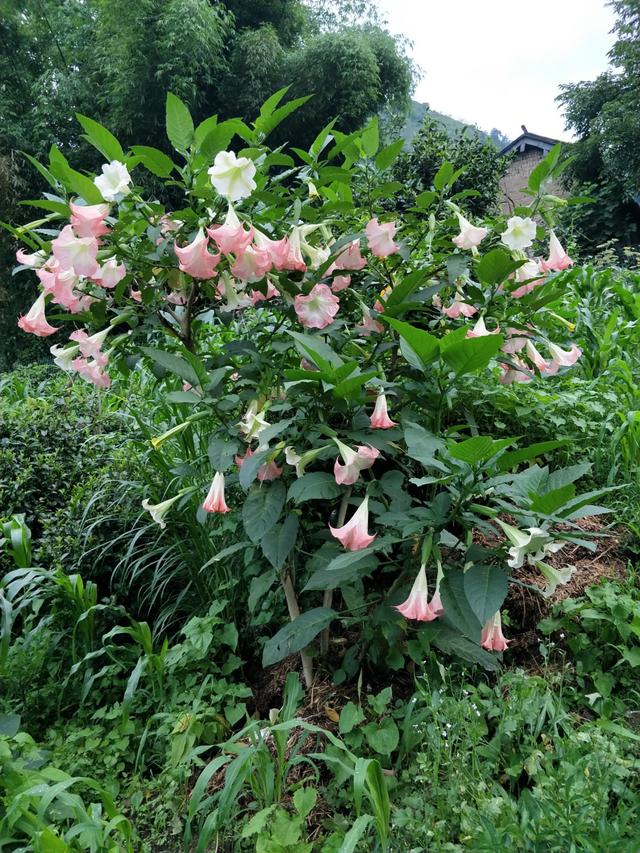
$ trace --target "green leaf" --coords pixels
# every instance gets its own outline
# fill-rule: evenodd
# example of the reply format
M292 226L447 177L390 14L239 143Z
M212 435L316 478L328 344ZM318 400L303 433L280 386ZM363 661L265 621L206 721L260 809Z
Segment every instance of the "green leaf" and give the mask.
M486 368L491 360L499 352L504 340L503 335L488 335L482 337L462 339L448 346L446 344L446 339L443 339L441 350L442 358L454 372L458 376Z
M450 182L454 172L453 166L449 161L444 161L441 165L434 177L433 186L438 191L442 191Z
M387 170L395 161L401 152L404 146L404 139L401 138L395 141L381 150L377 155L375 159L376 167L381 171Z
M367 157L374 157L378 151L379 147L379 122L377 116L374 115L369 122L365 129L363 130L360 138L364 152Z
M516 440L514 439L508 439L494 440L487 436L475 436L461 442L449 445L447 449L449 453L453 458L471 465L477 464L485 462L501 450Z
M350 733L355 727L365 720L365 715L359 706L350 701L343 706L340 713L339 722L339 731L342 735Z
M306 335L302 333L292 331L288 331L289 335L294 338L297 347L301 355L313 362L318 368L326 370L332 367L335 368L343 366L344 362L340 356L332 350L330 346L319 336Z
M56 189L58 185L58 180L56 176L31 155L25 152L20 152L23 156L27 158L34 167L53 189Z
M244 503L242 514L245 531L253 543L257 544L267 532L275 525L279 518L285 502L286 492L284 484L277 480L269 485L264 483L252 489Z
M238 442L234 440L220 438L213 436L209 439L208 450L208 455L212 466L215 471L224 472L231 464L239 448Z
M360 841L366 832L373 819L372 815L364 814L356 818L351 827L345 836L343 841L337 853L354 853Z
M562 507L575 496L576 489L574 483L569 483L565 485L541 495L532 495L531 508L533 511L549 515L553 514Z
M275 581L277 576L274 572L269 571L251 579L248 599L247 601L249 610L253 614L261 600L269 590Z
M273 95L262 105L259 116L255 121L254 125L256 132L265 136L273 130L285 119L292 113L309 100L310 96L305 96L293 99L289 101L281 107L276 108L290 87L286 86Z
M293 798L294 806L301 818L306 818L315 806L317 798L317 791L309 786L308 788L300 788L294 792Z
M151 146L136 145L131 147L131 150L141 164L153 174L161 178L165 178L170 176L175 166L172 160L163 152Z
M263 651L262 664L266 667L277 663L287 657L306 648L320 632L330 625L333 619L337 618L337 613L332 609L324 607L318 607L304 613L285 626L273 637L266 642Z
M566 446L571 443L571 439L560 439L536 443L527 447L505 453L501 457L497 462L498 469L501 471L507 471L524 461L530 461L540 456L558 448Z
M13 714L0 714L0 736L12 738L18 733L20 726L21 719L19 715Z
M362 730L369 745L372 749L382 755L388 756L397 749L399 741L399 732L396 723L388 717L380 722L372 722L364 726Z
M332 559L323 567L316 570L311 576L304 587L304 591L334 589L355 579L369 574L377 568L378 562L374 554L367 550L364 554L362 551L341 553Z
M528 188L537 193L543 180L546 178L550 171L551 167L549 162L545 158L536 165L529 175L528 184Z
M381 319L392 327L407 343L418 358L424 367L434 361L438 356L440 351L439 340L432 335L424 330L416 328L408 323L381 314ZM476 340L483 340L481 337Z
M462 634L475 642L479 643L482 625L466 597L463 572L449 568L445 573L440 586L440 591L446 619L451 624Z
M499 567L484 565L473 565L464 574L464 590L466 598L480 623L482 625L499 610L507 595L508 581L506 572Z
M479 644L462 635L454 628L439 619L434 623L427 623L421 627L420 634L427 637L430 642L442 651L461 659L482 666L486 671L497 672L502 668L496 656L481 648Z
M503 249L496 248L483 255L476 267L476 274L480 282L487 284L494 285L503 283L508 277L512 273L522 265L524 261L514 261L509 253Z
M312 472L305 475L293 482L289 489L288 496L288 500L298 504L311 500L330 500L339 497L341 493L341 487L336 483L335 478L332 474L321 472Z
M154 362L166 370L178 376L195 387L201 385L201 380L198 374L194 368L186 359L179 355L162 350L149 347L141 347L141 351Z
M76 118L85 131L84 138L110 161L116 160L124 163L125 155L121 145L115 136L106 128L95 120L80 114L76 112Z
M277 524L264 535L260 543L263 553L275 569L281 569L295 544L298 532L299 522L298 516L294 513L290 513L282 524Z
M66 171L64 184L89 204L98 204L104 202L101 192L91 179L69 167Z
M168 91L166 101L166 130L168 139L177 151L186 155L187 151L194 140L194 124L189 110L182 100L172 93Z
M254 452L249 458L244 461L240 469L239 476L239 481L241 486L247 490L256 478L260 467L265 463L267 458L271 452L268 447L266 450Z
M393 289L387 298L384 304L385 311L406 301L409 296L422 284L427 280L428 274L427 270L422 269L415 270L407 276L397 285Z
M434 468L448 475L450 469L441 461L435 458L437 453L445 448L445 443L443 439L435 435L419 425L410 422L405 424L404 434L408 455L428 468Z

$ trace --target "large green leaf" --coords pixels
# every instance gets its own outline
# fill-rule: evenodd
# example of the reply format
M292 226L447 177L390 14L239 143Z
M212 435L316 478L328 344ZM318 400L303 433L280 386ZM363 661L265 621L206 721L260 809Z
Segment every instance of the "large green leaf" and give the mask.
M483 463L487 461L501 450L513 443L516 440L510 438L495 440L487 436L475 436L461 442L448 445L448 452L455 459L471 465Z
M508 581L506 572L499 567L486 565L474 565L464 573L464 592L467 600L480 623L483 624L499 610L507 595Z
M574 483L569 483L556 489L551 490L541 495L532 495L531 505L531 509L535 512L546 514L553 514L559 509L569 502L575 495L576 489Z
M104 202L101 192L92 180L86 176L69 167L66 171L64 182L69 189L82 198L89 204L98 204Z
M263 666L269 666L277 663L287 657L306 648L321 631L328 627L332 620L337 617L337 613L332 609L324 607L318 607L304 613L285 626L273 637L267 641L264 647L262 660Z
M214 436L209 439L208 450L208 455L212 466L214 470L224 472L231 464L239 448L238 441L231 439L225 439Z
M442 357L452 370L459 376L482 369L486 368L491 360L496 356L504 342L503 335L488 335L475 338L466 338L457 341L448 346L442 346Z
M194 126L192 118L188 108L181 99L172 93L168 91L166 101L166 130L168 139L178 152L185 154L194 140Z
M404 433L408 455L426 467L432 467L446 474L450 473L446 465L435 457L437 453L445 448L444 440L417 424L409 422L405 424Z
M286 492L285 485L281 481L277 480L269 485L264 483L254 487L245 500L242 513L245 531L253 543L257 544L267 532L275 525L279 518L285 502Z
M424 625L420 628L420 634L424 634L430 642L442 651L455 657L473 663L478 664L488 671L495 672L501 669L500 663L496 656L481 648L479 644L462 635L454 628L444 623L440 619Z
M186 359L179 355L162 350L149 347L141 347L142 352L162 368L178 376L192 385L197 386L201 384L201 380L198 374L194 368Z
M425 366L437 359L440 351L439 340L426 331L415 327L405 322L389 317L383 315L381 318L392 327L411 348L418 357L422 365Z
M172 160L163 152L151 146L135 145L131 149L139 162L153 174L162 178L169 177L175 166Z
M525 262L521 260L515 262L506 250L496 248L483 255L476 267L476 273L479 280L483 283L493 285L500 284L506 280L508 276L521 266Z
M341 492L341 487L337 484L333 475L325 472L312 472L305 475L293 482L289 489L288 496L288 500L294 501L297 505L309 500L329 500L340 496Z
M464 575L462 571L450 569L445 573L440 586L440 592L446 619L450 623L462 634L475 642L479 643L482 624L474 612L466 595L464 581Z
M105 127L93 119L77 113L76 118L85 131L84 138L110 161L115 160L123 162L125 158L125 155L121 145L115 136Z
M281 569L294 546L296 541L299 524L298 514L290 513L282 524L275 524L263 537L260 543L263 552L271 564L276 569Z
M497 465L500 471L507 471L524 461L530 461L551 451L569 444L571 439L557 439L538 443L516 450L507 452L498 460Z
M342 553L329 560L325 566L316 570L309 579L303 591L327 589L334 589L355 579L370 574L377 567L378 561L374 554L368 550Z
M381 171L387 170L393 163L401 153L405 143L405 139L398 139L381 150L377 155L375 159L376 167Z

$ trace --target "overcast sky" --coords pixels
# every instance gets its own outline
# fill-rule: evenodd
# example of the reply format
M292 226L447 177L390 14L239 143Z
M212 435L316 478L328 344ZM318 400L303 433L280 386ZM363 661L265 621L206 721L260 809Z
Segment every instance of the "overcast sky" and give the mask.
M613 13L603 0L535 0L529 3L505 0L377 0L392 33L403 33L413 41L412 56L424 72L413 98L428 103L432 109L475 124L486 130L496 127L511 139L519 136L522 123L535 133L567 140L572 136L564 130L564 119L554 100L559 91L559 84L593 79L607 67L607 52L612 44Z

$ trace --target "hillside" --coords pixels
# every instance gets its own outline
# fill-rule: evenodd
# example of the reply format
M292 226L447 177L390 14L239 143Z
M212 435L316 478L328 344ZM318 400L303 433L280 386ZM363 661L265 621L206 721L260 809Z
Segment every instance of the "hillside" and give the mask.
M482 130L475 125L467 124L452 117L429 109L428 105L412 100L410 112L402 132L404 138L410 142L418 131L426 115L428 115L443 124L447 130L451 134L466 128L483 139L489 138L500 150L511 140L494 127L489 133Z

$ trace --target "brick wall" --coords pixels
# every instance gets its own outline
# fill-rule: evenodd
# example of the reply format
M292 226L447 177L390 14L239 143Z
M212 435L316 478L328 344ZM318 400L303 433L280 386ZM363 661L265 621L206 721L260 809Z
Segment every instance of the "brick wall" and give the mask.
M507 173L501 182L501 189L503 194L502 207L504 212L509 213L516 207L522 205L528 205L532 198L519 191L527 185L529 175L538 163L542 160L544 155L540 149L530 149L522 153L520 152L512 162ZM548 193L562 197L567 197L566 190L555 181L548 189Z

